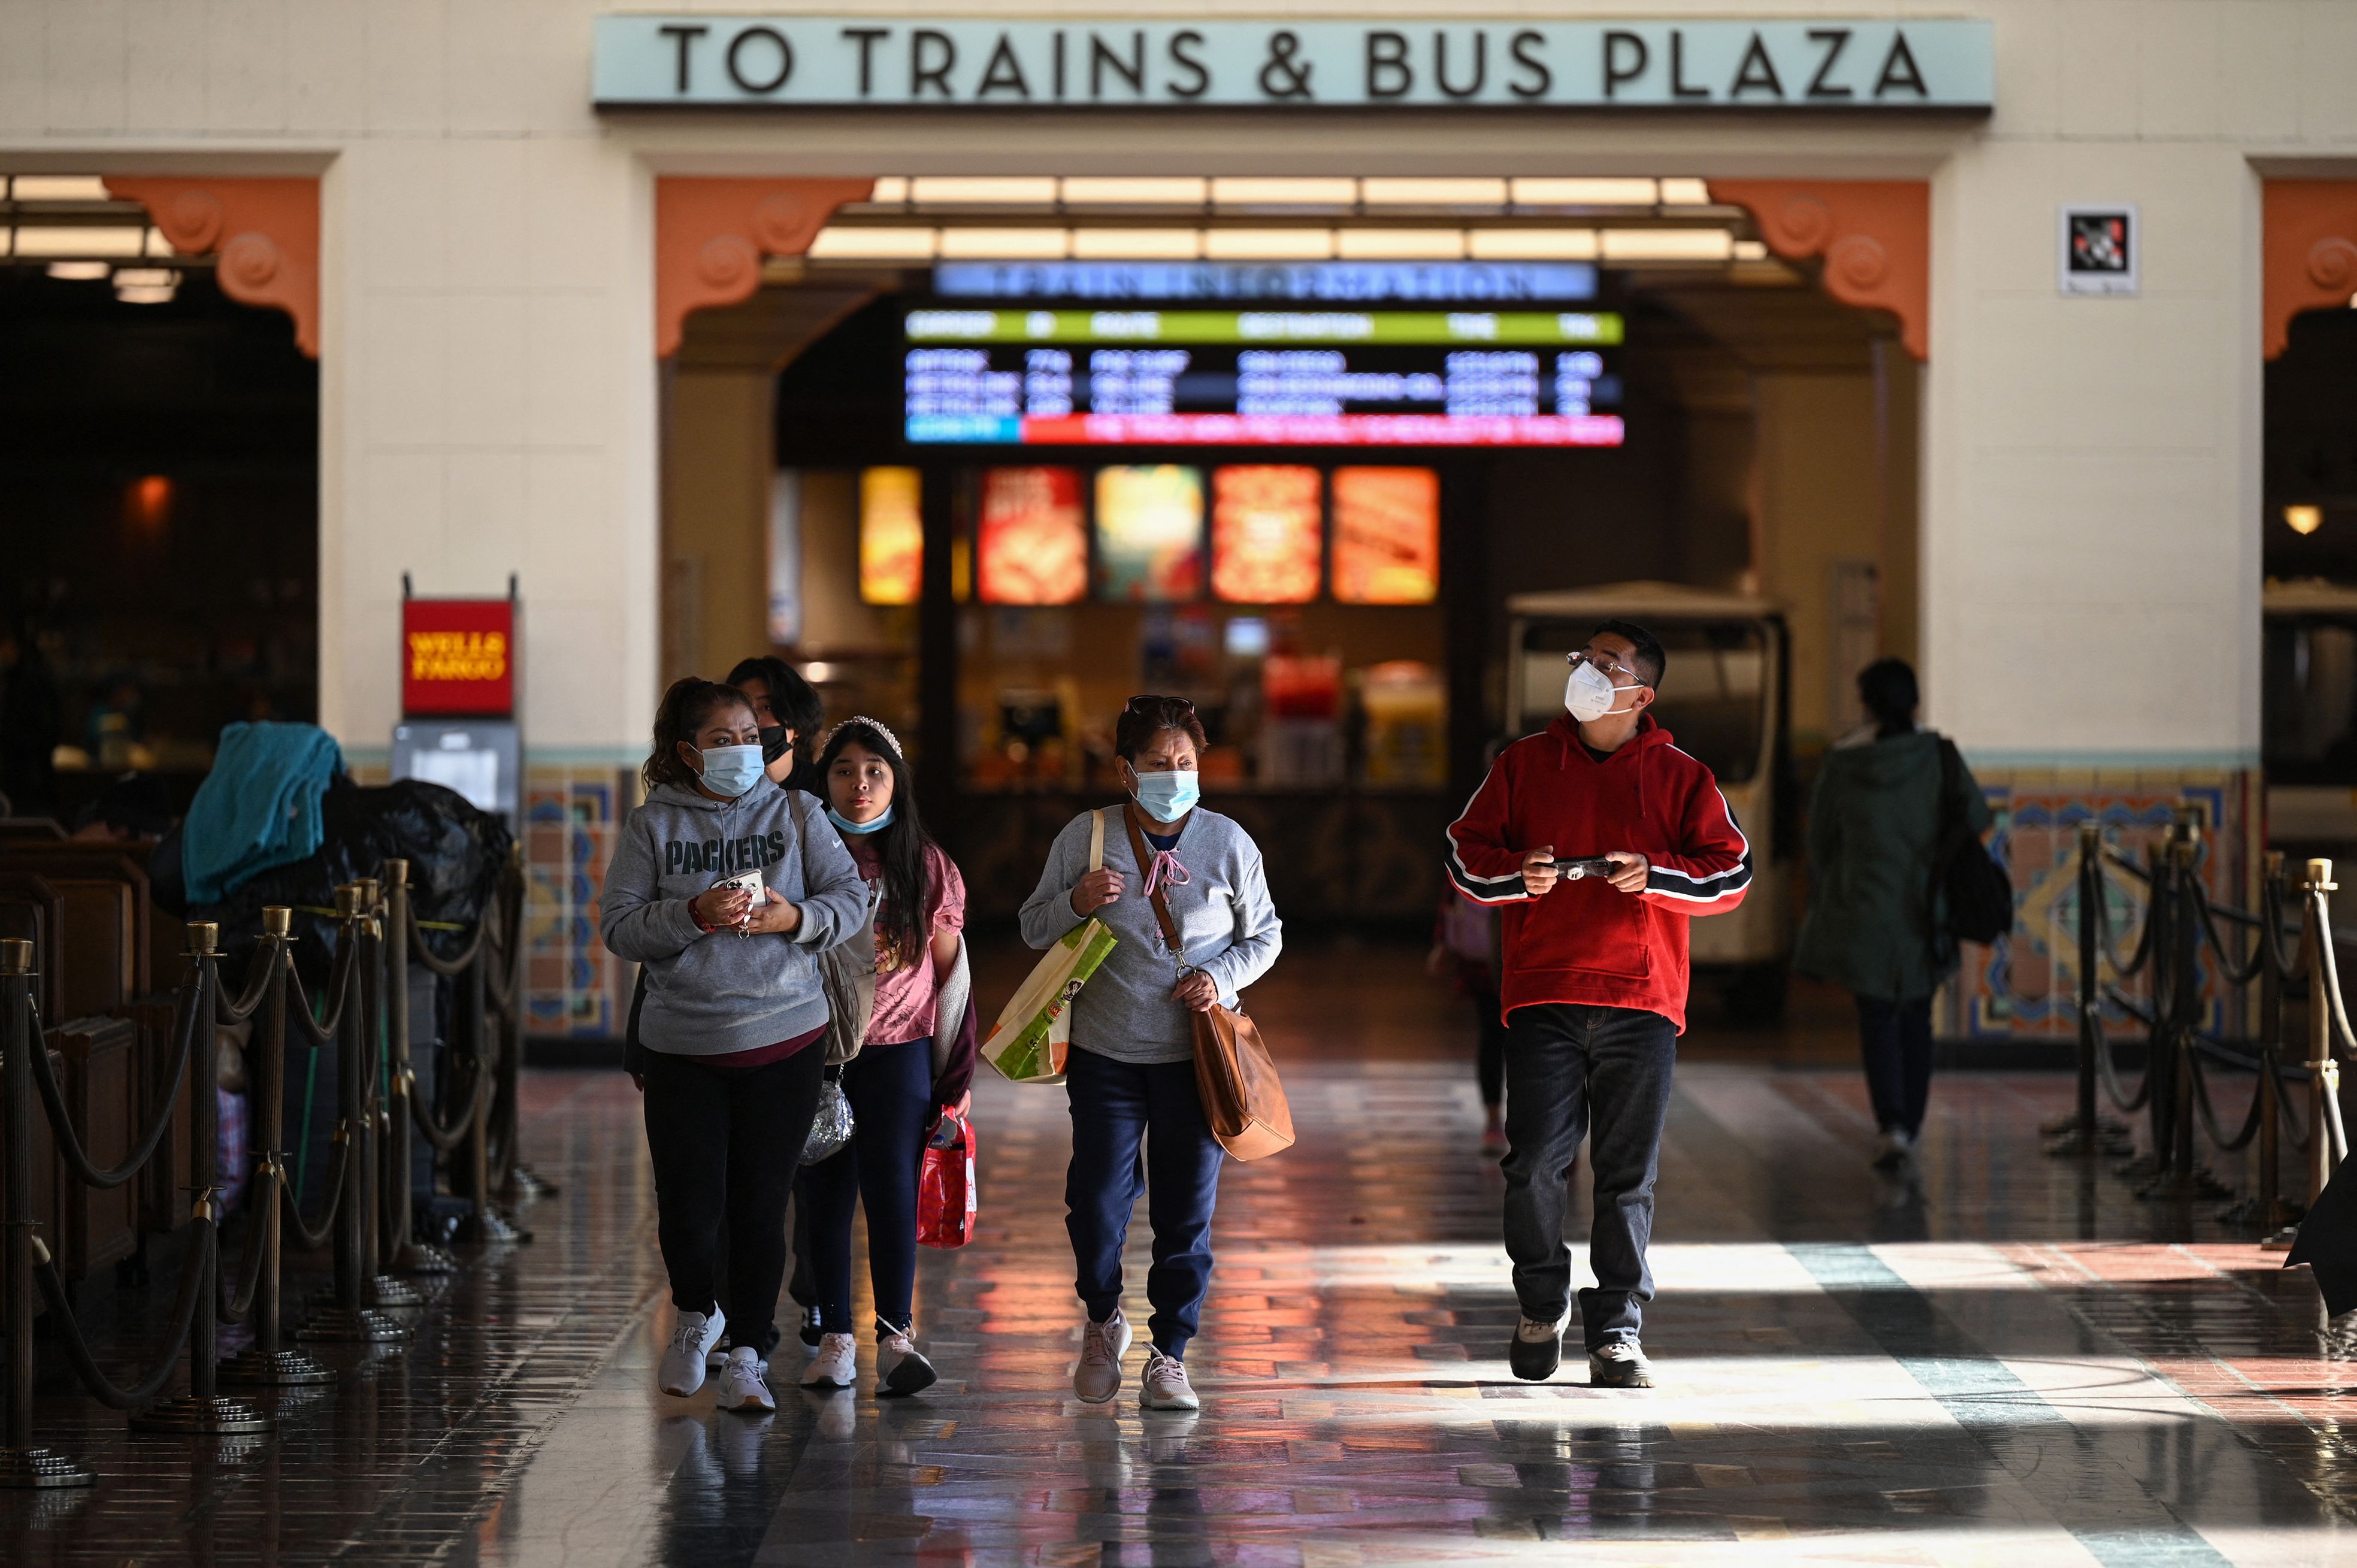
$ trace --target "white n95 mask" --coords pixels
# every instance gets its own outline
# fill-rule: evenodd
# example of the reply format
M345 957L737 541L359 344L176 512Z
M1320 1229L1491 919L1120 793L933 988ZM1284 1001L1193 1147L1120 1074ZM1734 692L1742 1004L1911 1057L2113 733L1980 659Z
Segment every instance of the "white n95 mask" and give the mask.
M1586 723L1603 717L1613 711L1620 690L1604 671L1592 664L1583 662L1573 666L1567 679L1564 701L1566 708L1577 722Z

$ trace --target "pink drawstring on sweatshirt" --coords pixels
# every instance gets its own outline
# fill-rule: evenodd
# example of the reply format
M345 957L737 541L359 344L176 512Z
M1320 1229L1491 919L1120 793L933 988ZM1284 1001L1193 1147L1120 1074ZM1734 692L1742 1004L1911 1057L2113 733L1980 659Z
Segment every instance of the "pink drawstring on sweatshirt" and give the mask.
M1171 850L1156 850L1146 870L1143 892L1149 899L1160 888L1190 886L1192 876Z

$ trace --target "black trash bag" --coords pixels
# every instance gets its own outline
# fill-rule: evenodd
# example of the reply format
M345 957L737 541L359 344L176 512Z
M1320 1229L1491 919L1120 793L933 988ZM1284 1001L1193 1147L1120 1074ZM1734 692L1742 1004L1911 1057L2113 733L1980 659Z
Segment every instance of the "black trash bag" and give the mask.
M2357 1307L2357 1177L2350 1175L2350 1163L2344 1160L2302 1219L2296 1240L2287 1255L2283 1267L2309 1264L2330 1315L2335 1316ZM2319 1128L2312 1135L2323 1136Z
M259 873L218 904L191 908L189 918L219 921L225 987L241 985L262 933L262 909L270 904L291 907L296 971L310 995L318 997L329 981L341 934L333 916L335 886L366 877L381 877L386 859L406 859L411 904L420 922L448 923L461 929L420 931L423 941L437 957L451 958L463 951L493 900L513 839L504 822L444 786L415 779L364 789L339 774L322 799L322 846L310 857Z

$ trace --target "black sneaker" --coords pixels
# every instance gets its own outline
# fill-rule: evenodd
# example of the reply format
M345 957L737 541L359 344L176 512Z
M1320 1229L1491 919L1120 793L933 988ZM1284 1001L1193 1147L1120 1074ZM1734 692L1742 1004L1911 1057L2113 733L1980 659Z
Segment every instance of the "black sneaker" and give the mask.
M1522 1317L1509 1348L1510 1366L1516 1378L1538 1382L1551 1377L1559 1369L1566 1316L1551 1323Z
M1651 1388L1654 1386L1649 1362L1638 1340L1632 1338L1609 1342L1588 1353L1590 1386L1610 1388Z
M807 1306L802 1309L802 1317L799 1338L806 1356L814 1354L818 1348L823 1335L819 1309L815 1306Z

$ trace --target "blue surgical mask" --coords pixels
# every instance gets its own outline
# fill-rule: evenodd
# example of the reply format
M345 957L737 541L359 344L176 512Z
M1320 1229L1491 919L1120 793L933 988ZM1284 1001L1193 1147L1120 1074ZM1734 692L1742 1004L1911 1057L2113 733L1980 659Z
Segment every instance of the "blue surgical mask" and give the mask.
M856 822L845 817L830 805L826 809L826 814L832 822L843 832L856 835L864 835L875 832L890 825L895 818L895 809L888 806L876 818L865 822Z
M765 776L765 766L760 745L743 745L702 749L700 754L703 763L702 782L708 790L730 800L742 796Z
M1199 773L1191 771L1137 772L1135 789L1132 792L1139 807L1157 822L1168 823L1176 822L1195 807L1200 797Z

